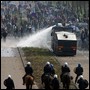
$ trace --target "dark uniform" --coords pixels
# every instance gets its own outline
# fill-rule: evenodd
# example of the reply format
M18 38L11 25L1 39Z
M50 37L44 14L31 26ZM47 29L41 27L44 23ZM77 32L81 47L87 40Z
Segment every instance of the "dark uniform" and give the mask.
M62 83L62 78L63 74L68 73L70 72L70 68L66 65L62 66L61 69L62 73L60 77L61 77L61 81Z
M82 31L81 33L81 37L82 43L84 43L85 37L85 31Z
M63 74L67 72L70 72L70 68L69 67L65 65L66 66L62 66L61 70L62 68L62 72Z
M25 71L26 73L23 78L23 86L25 82L25 77L28 75L34 76L32 75L33 71L33 70L31 66L27 64L26 68L25 66Z
M51 74L51 66L47 64L44 68L44 74Z
M51 74L54 75L55 74L55 70L53 64L50 64L51 70Z
M55 77L52 81L52 85L53 89L56 89L54 90L59 89L59 80L56 78Z
M79 63L77 68L76 66L76 71L75 72L77 75L75 80L75 84L76 83L79 76L83 74L83 66L82 68L80 64Z
M4 80L4 85L8 88L5 88L10 90L11 89L15 89L14 83L12 79L8 77L8 78Z
M49 62L47 62L46 65L45 65L43 70L44 72L41 77L42 82L43 82L43 78L46 74L51 75L51 67Z
M76 82L80 85L78 85L79 89L80 89L84 90L85 88L84 80L85 79L81 78Z
M3 28L2 36L4 41L6 41L7 33L7 31Z

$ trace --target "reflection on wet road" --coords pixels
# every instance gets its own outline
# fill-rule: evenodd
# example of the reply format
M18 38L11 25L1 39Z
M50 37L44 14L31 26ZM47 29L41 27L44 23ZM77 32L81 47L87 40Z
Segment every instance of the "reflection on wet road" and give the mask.
M16 49L14 48L1 48L1 57L13 57L18 56L18 53Z

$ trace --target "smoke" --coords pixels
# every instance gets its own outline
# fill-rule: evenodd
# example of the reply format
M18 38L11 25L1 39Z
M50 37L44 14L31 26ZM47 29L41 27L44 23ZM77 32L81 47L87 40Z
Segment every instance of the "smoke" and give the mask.
M32 47L45 48L51 50L51 30L53 26L47 28L45 28L41 30L38 30L38 32L31 34L33 35L28 35L22 38L18 38L17 36L17 38L13 37L8 37L7 36L6 41L5 43L2 39L1 46L2 47L14 47L12 48L19 47Z
M19 39L14 37L7 36L6 40L5 42L2 38L1 41L1 46L2 48L9 47L15 48L16 47L18 42L19 42Z
M51 43L50 45L51 37L51 30L53 26L50 27L45 29L43 29L41 30L36 33L31 35L27 37L22 38L18 44L17 43L17 47L32 47L45 48L51 49Z

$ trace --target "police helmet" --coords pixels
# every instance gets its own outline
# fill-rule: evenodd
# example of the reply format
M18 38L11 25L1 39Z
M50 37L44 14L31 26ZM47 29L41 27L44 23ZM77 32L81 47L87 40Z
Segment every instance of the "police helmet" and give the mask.
M27 65L31 65L30 61L29 63L28 61Z
M8 78L11 78L11 75L8 75Z
M78 66L79 67L82 65L79 63Z
M83 78L83 75L80 75L80 78Z
M50 62L47 62L46 65L50 65Z
M57 75L55 73L54 78L57 78Z
M65 61L64 65L68 66L68 63L66 62Z

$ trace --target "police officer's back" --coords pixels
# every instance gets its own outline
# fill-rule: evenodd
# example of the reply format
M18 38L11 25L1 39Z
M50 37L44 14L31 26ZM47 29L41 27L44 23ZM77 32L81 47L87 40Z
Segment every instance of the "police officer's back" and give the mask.
M14 81L11 79L11 75L8 75L8 78L4 80L4 85L8 88L5 88L10 90L11 89L15 89Z
M33 75L33 70L31 66L31 64L32 63L28 62L26 68L25 66L25 70L26 74L22 77L23 81L23 86L25 83L25 78L27 75L31 75L33 77L32 73Z
M78 64L77 68L76 66L76 74L81 75L83 74L83 66L82 68L81 64Z
M52 81L52 85L53 89L59 89L59 80L57 79L57 75L55 73L54 78Z
M25 66L25 71L28 76L28 74L32 75L33 71L32 67L30 66L30 62L28 62L26 68Z
M79 89L85 89L85 82L82 75L80 75L80 77L77 82L78 84Z
M70 69L67 62L65 62L64 65L61 66L61 72L62 72L60 76L61 80L62 83L62 76L66 73L70 73Z
M70 68L68 67L68 63L66 61L63 66L62 65L61 70L63 74L68 72L69 73L70 72Z
M54 75L55 73L54 65L53 64L49 65L51 66L51 74Z
M51 75L51 67L50 62L46 62L46 66L45 64L43 71L44 72L41 77L42 82L43 84L43 77L48 74L49 75Z
M76 75L75 82L76 83L79 76L83 74L83 68L80 63L79 63L77 67L76 68L75 72L77 76Z
M50 62L47 62L45 66L44 67L44 74L51 74L51 69Z

